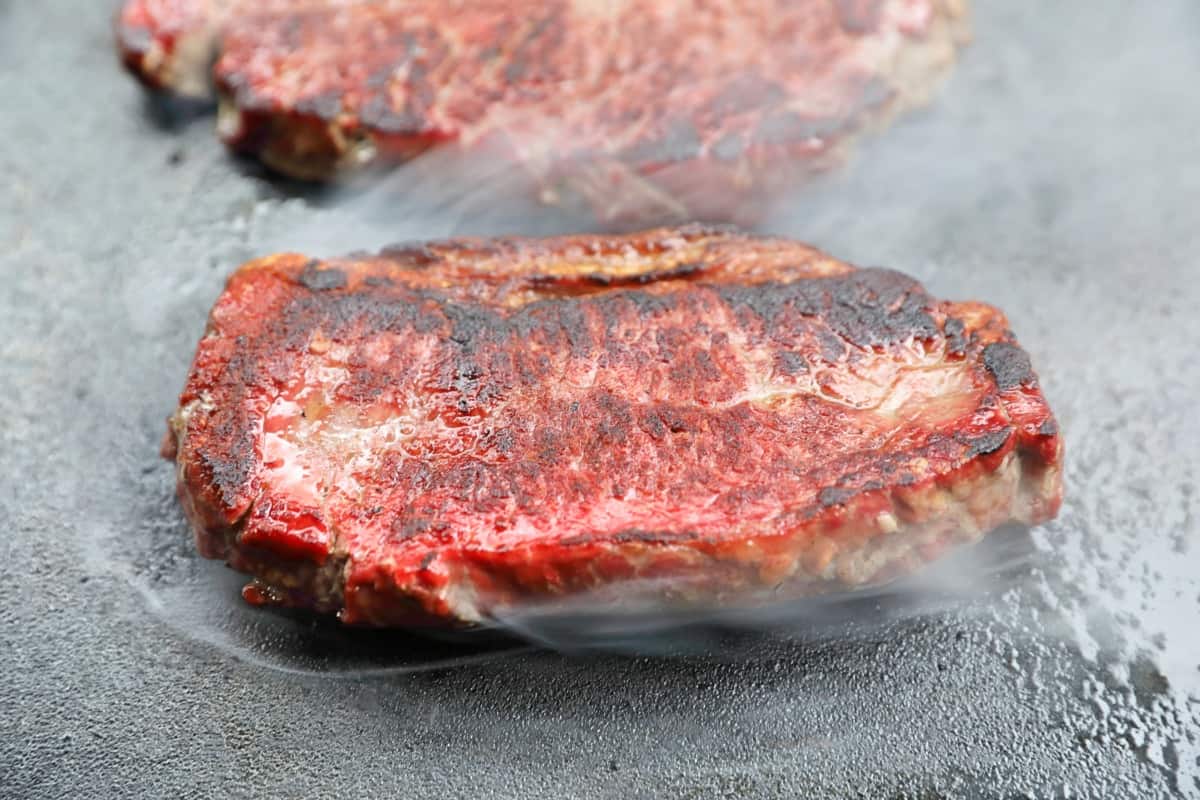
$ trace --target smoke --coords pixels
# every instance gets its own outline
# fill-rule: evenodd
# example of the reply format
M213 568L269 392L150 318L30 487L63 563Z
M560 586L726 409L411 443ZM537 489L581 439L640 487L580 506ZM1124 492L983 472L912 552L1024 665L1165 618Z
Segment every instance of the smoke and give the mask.
M761 647L761 636L802 645L872 638L917 620L985 612L1000 595L1029 582L1034 547L1028 528L1012 525L993 532L977 545L962 547L920 571L891 583L853 591L782 601L671 610L658 606L614 605L611 598L576 596L566 600L498 611L488 623L473 629L400 631L351 628L306 612L252 607L242 601L239 589L249 579L216 563L186 556L187 534L173 524L170 531L145 532L178 556L156 555L149 565L131 567L96 548L91 554L140 595L148 612L172 629L248 663L284 673L345 679L446 669L514 657L536 646L576 655L598 652L661 657L701 656L729 661L749 657Z
M918 572L891 583L856 590L788 600L676 610L653 606L614 606L612 599L582 596L533 607L508 609L497 614L493 626L538 644L565 652L608 651L655 656L712 655L737 658L745 652L748 644L742 634L762 634L808 643L878 635L883 630L917 619L948 613L971 613L1026 579L1033 547L1028 528L1011 524L993 532L977 545L959 548ZM637 594L636 587L623 587L622 594Z
M492 630L458 634L450 631L409 632L349 628L332 619L321 619L304 612L257 609L241 601L239 588L248 579L216 563L192 563L195 569L176 564L162 580L115 563L111 565L142 598L145 608L166 626L246 663L278 672L340 680L349 680L456 668L511 658L531 649L528 645Z
M377 250L386 245L463 235L547 235L586 227L580 217L563 208L541 204L535 179L520 163L483 149L467 152L452 144L432 151L386 172L360 176L314 196L313 218L300 225L275 232L264 241L263 252L290 251L325 257Z

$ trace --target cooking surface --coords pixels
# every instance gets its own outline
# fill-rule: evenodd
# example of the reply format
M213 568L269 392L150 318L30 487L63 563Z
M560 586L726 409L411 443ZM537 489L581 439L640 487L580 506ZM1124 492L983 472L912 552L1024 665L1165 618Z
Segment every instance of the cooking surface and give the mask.
M1007 311L1066 433L1068 496L1059 520L1013 542L1029 555L987 599L929 613L904 613L887 601L859 603L860 623L807 626L798 634L689 635L686 656L560 655L501 640L452 643L393 633L354 632L243 607L237 577L195 556L157 446L212 300L239 262L281 246L340 250L451 233L540 232L562 222L556 214L523 223L510 206L478 216L436 211L399 216L385 234L350 233L332 198L269 182L220 150L208 117L150 102L116 66L104 2L0 3L0 486L0 669L0 796L73 796L84 786L99 796L247 795L673 797L1193 796L1200 792L1200 591L1197 511L1200 306L1199 137L1200 8L1186 0L1133 4L977 2L973 43L936 105L863 144L849 168L808 191L767 227L809 240L854 263L890 265L919 277L935 295L991 301ZM389 205L397 213L423 207L421 201Z

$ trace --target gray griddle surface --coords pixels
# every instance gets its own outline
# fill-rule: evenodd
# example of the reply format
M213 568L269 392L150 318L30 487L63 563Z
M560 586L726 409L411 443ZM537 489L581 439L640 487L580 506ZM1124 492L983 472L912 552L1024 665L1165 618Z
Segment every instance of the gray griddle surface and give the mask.
M0 797L462 797L1147 797L1200 795L1200 594L1196 483L1200 473L1200 315L1200 5L1189 1L976 2L976 38L938 102L863 145L849 167L810 189L769 224L860 264L885 264L919 276L939 296L984 299L1005 308L1041 374L1068 441L1067 501L1060 519L1024 537L1029 556L1006 589L951 609L809 635L749 634L707 639L695 654L665 658L592 653L564 655L502 641L440 642L398 633L358 633L241 606L236 575L196 559L156 447L211 302L239 262L290 242L324 241L348 249L380 242L344 240L330 199L273 182L224 155L207 116L148 100L114 63L108 4L91 0L0 1ZM482 216L404 213L387 233L397 240L499 228ZM514 233L551 225L549 218L503 222Z

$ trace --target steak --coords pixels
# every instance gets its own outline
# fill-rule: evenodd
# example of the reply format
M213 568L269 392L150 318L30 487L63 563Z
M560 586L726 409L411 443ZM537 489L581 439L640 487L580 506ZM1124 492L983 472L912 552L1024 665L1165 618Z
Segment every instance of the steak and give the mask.
M400 163L436 144L453 143L465 153L520 166L548 202L585 208L605 221L700 218L752 218L764 201L805 175L840 161L849 140L908 106L924 102L952 61L966 29L964 0L670 0L652 3L605 0L128 0L117 26L124 62L149 85L195 96L211 91L207 67L216 56L213 84L221 100L219 134L235 150L256 155L280 173L321 180L365 165Z
M983 303L938 301L906 275L883 269L855 269L801 243L691 225L630 235L455 240L390 248L377 255L317 260L293 253L267 257L239 268L216 303L164 443L164 455L176 461L179 494L201 551L255 577L246 598L338 614L345 623L375 625L484 622L509 611L568 601L686 607L752 603L887 582L1007 522L1037 523L1055 516L1061 501L1059 432L1030 364L1000 311Z

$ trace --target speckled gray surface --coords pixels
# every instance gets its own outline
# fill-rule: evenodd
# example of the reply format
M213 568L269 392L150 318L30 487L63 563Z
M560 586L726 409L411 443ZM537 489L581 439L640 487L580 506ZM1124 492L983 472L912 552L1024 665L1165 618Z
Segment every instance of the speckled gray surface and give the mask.
M444 644L394 634L358 636L241 607L235 577L194 557L155 447L209 306L227 273L244 259L289 241L339 244L339 212L274 186L229 160L211 136L211 119L152 108L113 63L106 3L87 0L0 1L0 656L0 796L563 797L1147 797L1200 795L1200 548L1197 513L1200 304L1200 7L1192 2L977 2L976 39L937 105L865 145L848 169L808 191L770 226L805 237L850 260L906 269L944 297L981 297L1004 307L1038 367L1068 439L1068 498L1060 520L1032 533L1031 555L1012 588L962 608L818 639L748 634L718 641L707 655L662 659L556 654L501 644ZM478 229L479 219L396 219L394 240Z

